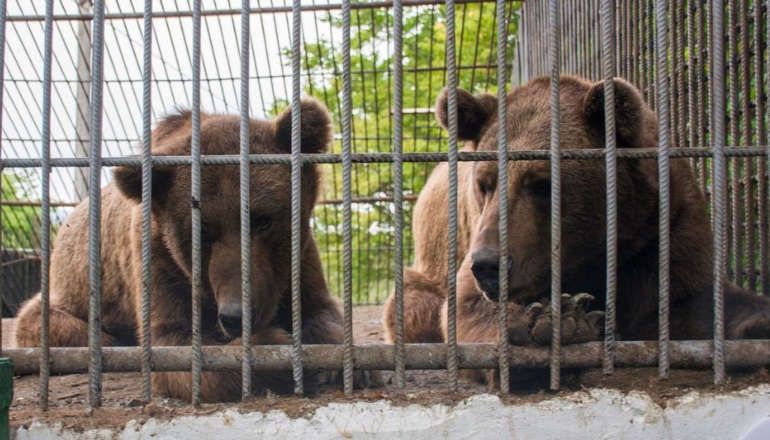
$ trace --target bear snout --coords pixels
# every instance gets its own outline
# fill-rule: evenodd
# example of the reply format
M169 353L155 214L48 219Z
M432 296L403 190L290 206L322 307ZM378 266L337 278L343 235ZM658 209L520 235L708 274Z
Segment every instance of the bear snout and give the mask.
M499 298L499 260L500 256L498 251L490 248L482 248L472 253L472 261L471 270L478 285L488 300L496 302ZM509 256L507 270L509 278L512 265L512 261Z
M240 303L226 303L218 306L218 317L219 325L226 335L234 338L241 335L242 308Z

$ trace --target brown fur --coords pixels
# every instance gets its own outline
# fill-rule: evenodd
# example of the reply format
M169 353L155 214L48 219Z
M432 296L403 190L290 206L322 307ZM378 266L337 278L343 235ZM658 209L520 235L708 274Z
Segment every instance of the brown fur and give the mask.
M253 344L287 344L291 342L290 260L290 167L282 165L252 165L250 177L251 235L252 337ZM191 344L191 258L190 167L159 167L153 169L152 212L151 341L154 346ZM139 341L141 316L141 168L118 167L114 171L114 181L102 190L101 247L102 271L102 329L104 345L135 345ZM203 263L202 322L203 344L241 344L240 337L233 337L218 324L218 313L227 306L240 311L241 293L240 259L239 174L237 166L203 166L201 192ZM50 346L87 346L88 296L88 200L78 206L59 231L52 255L50 301ZM338 304L328 293L309 221L318 193L320 175L316 165L303 167L301 210L302 263L301 284L304 343L342 343L343 335ZM201 115L201 149L203 154L236 154L239 150L239 116ZM155 155L190 155L191 113L182 111L161 121L153 132L152 149ZM285 135L292 122L288 111L271 121L251 120L250 151L255 154L290 152L290 138ZM313 99L302 103L302 150L307 153L324 151L332 138L328 112ZM240 372L203 372L201 398L205 401L233 400L240 397ZM40 339L40 295L27 302L18 314L16 334L18 346L37 347ZM154 388L159 394L190 399L190 373L158 373L154 375ZM254 374L255 393L266 389L291 392L291 372ZM307 374L310 387L314 374Z
M658 338L658 179L655 159L618 159L618 255L617 338L628 340L648 340ZM550 294L550 166L548 161L511 161L508 170L508 256L512 260L509 278L509 340L515 344L536 344L541 340L532 333L539 322L527 305L536 301L546 301ZM713 310L713 239L705 202L688 159L671 159L670 306L671 337L675 339L707 339L712 337ZM459 342L494 342L498 336L496 303L487 299L471 269L476 251L491 251L499 256L497 162L459 163L457 329ZM562 258L563 290L569 293L588 292L597 297L591 309L602 310L605 303L606 217L604 160L562 160ZM408 342L421 342L426 327L441 328L446 315L436 320L437 291L446 296L447 262L447 165L438 164L419 197L414 214L415 265L405 272L405 309L405 334ZM604 148L604 106L603 83L592 84L576 77L560 78L561 137L563 149ZM507 129L509 150L549 149L550 142L550 82L542 77L512 91L507 98ZM620 79L615 80L618 148L657 148L657 120L635 87ZM770 300L726 282L725 287L726 334L727 338L770 337ZM472 103L467 92L459 92L458 122L474 121L466 131L465 150L496 151L497 114L482 123L463 113L479 111L487 97ZM577 314L560 324L575 329L570 343L598 337L599 327L592 316ZM444 93L437 102L438 120L447 127ZM386 308L386 334L393 340L393 306ZM415 280L435 280L435 286L414 288Z

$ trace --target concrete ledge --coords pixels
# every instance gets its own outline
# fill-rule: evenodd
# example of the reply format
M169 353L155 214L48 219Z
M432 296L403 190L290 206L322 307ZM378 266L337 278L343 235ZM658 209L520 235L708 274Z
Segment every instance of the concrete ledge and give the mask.
M388 402L331 403L304 417L292 418L280 411L241 413L234 409L204 416L187 416L166 420L151 419L143 424L131 420L121 429L107 429L78 432L36 422L17 430L16 439L144 439L181 439L210 438L213 433L218 440L265 438L305 438L322 439L355 438L379 439L406 438L410 440L445 438L513 438L517 439L544 438L577 439L615 438L634 439L680 439L684 438L713 439L741 439L756 424L770 417L770 385L763 385L736 392L720 394L694 392L668 401L664 408L644 393L597 389L533 403L505 404L495 395L477 395L452 406L440 404L428 406L417 405L395 406Z

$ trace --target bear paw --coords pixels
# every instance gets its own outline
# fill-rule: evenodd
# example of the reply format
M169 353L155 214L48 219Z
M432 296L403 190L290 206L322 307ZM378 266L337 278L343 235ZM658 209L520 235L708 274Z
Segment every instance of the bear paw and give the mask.
M561 334L561 344L572 344L598 340L602 333L603 329L604 311L588 311L588 306L595 297L586 293L580 293L575 295L563 294L562 299ZM527 324L527 333L528 343L534 343L538 345L550 345L552 334L552 325L551 310L547 302L536 302L526 306L524 319ZM520 341L513 340L514 344ZM520 339L521 332L518 333Z

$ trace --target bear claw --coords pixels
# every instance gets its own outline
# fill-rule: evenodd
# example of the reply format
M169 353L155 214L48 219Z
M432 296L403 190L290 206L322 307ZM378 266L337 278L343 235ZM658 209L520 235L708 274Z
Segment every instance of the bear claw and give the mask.
M579 293L574 295L562 294L561 339L562 344L572 344L597 340L602 334L603 327L604 311L588 311L588 307L595 298L587 293ZM512 344L523 345L534 343L538 345L549 345L552 337L552 331L551 310L547 303L535 302L526 306L524 319L527 325L527 330L520 328L512 328L509 337Z

